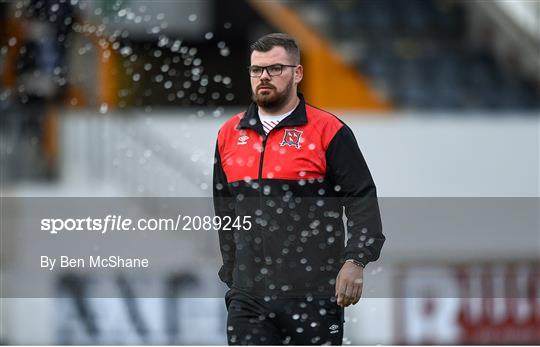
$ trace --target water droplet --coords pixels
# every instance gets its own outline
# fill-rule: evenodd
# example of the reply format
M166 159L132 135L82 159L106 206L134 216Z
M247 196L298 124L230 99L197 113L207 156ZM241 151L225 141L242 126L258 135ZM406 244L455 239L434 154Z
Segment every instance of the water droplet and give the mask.
M179 40L174 40L176 41L172 44L171 49L171 51L176 52L181 48L181 41Z
M220 55L221 55L225 57L230 55L230 50L228 48L224 48L220 50Z
M104 114L108 112L108 107L107 103L102 103L100 106L99 112L102 114Z
M224 109L220 107L218 108L217 109L213 111L213 117L217 118L223 115L224 110L222 110Z
M131 47L127 46L123 47L122 47L120 51L121 55L125 57L131 54L132 52L132 51Z
M164 47L168 44L169 40L168 37L164 36L162 36L159 38L158 45L160 47Z
M214 34L211 32L207 32L205 35L205 39L209 40L213 38Z
M196 14L190 14L188 18L189 21L192 22L196 21L198 17L197 16Z

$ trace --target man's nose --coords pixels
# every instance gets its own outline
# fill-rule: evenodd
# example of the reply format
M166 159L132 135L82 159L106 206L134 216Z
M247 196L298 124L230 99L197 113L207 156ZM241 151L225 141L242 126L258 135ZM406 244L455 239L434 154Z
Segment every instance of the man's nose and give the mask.
M265 69L264 68L260 77L261 81L263 79L267 80L271 79L271 77L268 72L266 68Z

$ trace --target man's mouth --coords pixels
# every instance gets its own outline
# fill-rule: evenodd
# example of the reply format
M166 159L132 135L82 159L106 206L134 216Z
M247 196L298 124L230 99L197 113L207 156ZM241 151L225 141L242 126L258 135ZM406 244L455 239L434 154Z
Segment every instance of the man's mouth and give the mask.
M271 90L274 88L270 86L261 86L259 87L258 88L259 91L264 90Z

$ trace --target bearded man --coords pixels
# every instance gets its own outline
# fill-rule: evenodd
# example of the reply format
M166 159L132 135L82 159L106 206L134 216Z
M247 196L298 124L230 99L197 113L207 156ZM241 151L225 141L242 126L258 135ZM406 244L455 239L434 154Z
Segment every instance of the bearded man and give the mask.
M300 51L294 39L287 34L276 33L263 36L251 45L249 73L253 102L246 111L233 116L219 130L215 154L213 192L216 216L224 218L253 217L254 223L249 230L222 227L219 231L220 248L223 261L218 277L230 287L224 298L228 311L227 334L229 344L300 345L342 344L344 307L358 303L362 292L364 266L378 259L384 241L375 185L351 129L335 116L308 104L297 90L304 73L300 60ZM346 229L343 220L343 212L348 219Z

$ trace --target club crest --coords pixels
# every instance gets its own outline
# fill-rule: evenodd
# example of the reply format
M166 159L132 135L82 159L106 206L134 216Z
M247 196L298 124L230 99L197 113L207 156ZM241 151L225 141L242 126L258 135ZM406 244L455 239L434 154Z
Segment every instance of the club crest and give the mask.
M293 146L297 148L298 149L300 148L300 144L301 138L303 132L295 129L285 129L285 133L282 141L279 146Z

